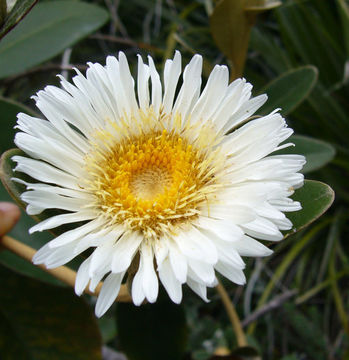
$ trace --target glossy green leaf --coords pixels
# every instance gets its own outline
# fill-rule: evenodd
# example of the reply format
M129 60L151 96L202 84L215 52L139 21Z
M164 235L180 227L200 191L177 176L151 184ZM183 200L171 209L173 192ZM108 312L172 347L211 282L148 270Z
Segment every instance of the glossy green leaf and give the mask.
M57 228L50 232L46 231L29 235L28 230L38 222L56 214L61 213L57 210L45 211L39 215L30 217L23 210L20 221L11 232L10 235L16 239L36 249L38 249L52 239L52 234L57 235L69 229L69 225L64 226ZM21 193L25 190L24 186L11 180L14 176L30 182L35 182L35 180L19 172L12 172L15 164L11 159L14 155L25 155L20 149L13 149L4 153L1 158L0 171L0 176L4 186L0 186L0 201L11 201L10 195L22 209L25 209L25 205L20 199ZM8 251L2 251L0 254L0 263L11 269L24 275L57 285L62 285L62 283L39 268L29 263ZM77 258L68 264L75 270L81 259Z
M63 283L41 269L7 250L2 250L0 253L0 264L7 267L13 271L42 281L56 285L63 285ZM28 216L24 211L22 211L20 220L9 234L10 236L36 249L39 248L52 239L52 235L47 232L36 233L29 236L28 229L35 225L35 221ZM11 201L11 198L3 186L0 185L0 201Z
M305 136L298 135L294 135L287 139L287 142L291 142L295 144L295 146L289 147L281 150L277 153L288 154L301 154L305 156L307 161L305 165L302 170L303 173L308 173L317 170L321 168L327 164L334 158L335 154L335 150L333 146L326 142L313 138Z
M22 172L14 172L13 170L16 164L16 163L12 161L12 157L16 155L27 156L24 152L19 149L14 148L7 151L3 154L1 158L0 169L0 177L3 184L6 189L11 196L21 208L26 209L26 204L20 200L21 193L25 191L25 187L24 185L12 180L14 178L18 178L28 182L33 183L38 182ZM44 210L41 214L31 216L37 223L58 214L64 213L65 212L60 210L54 209ZM51 233L56 236L64 232L76 227L82 223L76 223L74 224L69 224L63 225L52 230Z
M332 1L289 1L285 5L278 8L275 12L276 13L283 42L290 57L299 58L303 64L312 64L318 68L320 80L327 86L330 86L341 78L343 74L343 64L346 59L342 39L338 42L334 30L339 28L340 20L335 16L334 5ZM313 9L323 7L324 15ZM344 33L340 32L341 36Z
M0 97L0 120L1 124L0 141L0 154L9 149L15 147L13 140L16 132L14 128L17 120L17 115L20 111L31 115L35 115L32 110L21 104L12 100Z
M71 1L63 0L61 1L53 1L43 2L34 7L33 9L18 26L1 41L0 46L0 78L2 78L22 72L31 67L39 64L57 55L67 48L94 31L103 25L108 20L108 15L106 11L98 6L77 1Z
M118 333L122 349L127 356L128 360L152 360L156 359L177 360L181 360L183 356L186 346L187 333L184 309L181 305L177 305L169 300L163 301L159 300L153 304L147 304L137 307L132 304L122 303L117 303L117 314L116 314Z
M337 0L338 8L341 19L343 32L344 34L345 45L347 56L349 53L349 4L344 0Z
M285 234L287 236L296 232L307 226L313 222L326 212L333 202L335 196L334 192L329 185L318 181L310 180L305 180L304 186L296 191L292 198L292 199L301 203L302 207L301 211L291 212L287 213L287 216L291 221L293 225L293 229Z
M260 12L264 11L271 10L280 6L282 3L281 1L273 0L248 0L246 5L245 6L244 10L249 12Z
M210 27L214 41L218 47L226 57L232 61L232 77L236 78L241 75L245 60L247 51L250 32L252 24L246 16L244 12L245 0L221 0L216 6L210 18Z
M4 36L22 20L24 16L28 13L38 0L18 0L13 7L7 16L5 17L4 22L0 28L0 39ZM6 1L4 0L5 5Z
M256 16L262 12L276 7L280 5L281 1L251 0L247 1L243 0L222 0L217 3L210 17L210 27L213 38L217 46L221 51L232 63L231 76L231 80L236 78L242 76L244 66L248 47L251 29L256 20Z
M16 274L0 266L0 281L1 285L0 300L0 351L2 359L45 360L86 360L101 360L101 339L96 321L92 311L82 298L76 297L72 290L48 285Z
M250 346L244 346L246 347L241 347L233 351L233 355L234 355L236 359L243 360L261 360L261 356L260 355L256 349Z
M266 93L268 96L268 100L262 108L258 112L258 114L265 115L277 108L281 108L282 115L287 115L303 102L308 96L316 83L318 72L314 66L303 66L298 68L290 70L274 80L261 90L261 93Z

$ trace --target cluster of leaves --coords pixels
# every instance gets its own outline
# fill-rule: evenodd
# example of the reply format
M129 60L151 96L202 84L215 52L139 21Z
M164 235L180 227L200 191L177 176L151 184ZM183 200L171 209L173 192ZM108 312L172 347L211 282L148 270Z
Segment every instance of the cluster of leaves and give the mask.
M0 32L0 111L3 130L0 135L1 152L12 148L16 115L19 111L36 114L28 97L48 84L57 84L56 72L71 74L72 65L84 71L86 61L104 62L105 55L122 50L129 55L151 53L161 65L177 49L181 50L185 63L196 52L204 55L204 76L208 75L215 63L230 63L233 77L241 74L246 60L244 76L255 85L256 93L267 92L269 100L259 113L264 114L280 106L294 128L301 134L292 137L296 147L288 150L304 154L309 161L303 171L314 179L329 182L338 195L333 211L313 226L294 235L284 234L288 238L274 248L275 254L267 260L250 261L248 277L250 281L246 289L224 282L247 329L249 344L254 347L233 355L219 356L220 350L236 348L236 339L218 296L213 290L210 294L211 303L205 304L188 292L181 308L163 301L137 309L127 304L118 304L115 316L111 310L97 325L92 314L92 298L79 299L55 279L6 250L0 253L0 276L2 287L0 298L0 352L5 358L100 359L102 346L124 351L130 360L173 359L187 358L196 360L264 358L288 360L338 358L343 357L348 346L348 299L343 282L347 278L349 270L344 240L349 233L346 223L349 195L345 187L349 169L347 158L349 151L346 139L349 133L348 106L345 100L348 92L346 66L349 48L349 12L345 0L311 0L301 1L291 0L270 12L264 12L281 4L275 1L222 0L216 3L212 1L174 1L131 0L123 2L109 0L86 3L72 0L41 1L24 17L34 4L34 0L19 0L11 11L2 21ZM294 196L304 204L303 211L289 216L299 231L324 212L333 200L333 191L322 182L309 180ZM34 221L23 213L20 222L11 235L37 249L50 239L50 234L28 235L27 231ZM1 171L7 187L14 193L24 191L11 182L10 152L4 157ZM5 189L0 188L1 200L9 200ZM135 64L135 56L129 56L132 68Z

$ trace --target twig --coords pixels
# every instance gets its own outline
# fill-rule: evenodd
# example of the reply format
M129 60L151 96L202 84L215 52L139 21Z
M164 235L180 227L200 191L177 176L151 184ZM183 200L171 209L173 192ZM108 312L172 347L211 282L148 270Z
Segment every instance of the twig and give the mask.
M103 40L127 45L137 48L139 48L154 52L160 53L164 52L161 49L151 45L144 42L137 42L129 38L115 36L103 34L95 34L90 36L91 39Z
M1 246L28 261L31 262L36 250L9 236L3 236L0 240ZM53 269L48 269L43 265L38 265L41 269L70 286L74 288L76 276L76 272L65 266L61 266ZM118 296L116 300L118 302L130 302L131 298L128 291L126 286L122 285ZM84 291L91 295L97 296L98 295L103 284L101 281L96 288L96 290L92 293L88 288Z
M248 345L246 337L242 328L242 327L241 323L234 306L230 299L228 294L223 286L219 281L216 289L220 296L227 312L229 318L233 327L235 335L236 335L237 342L240 347L243 347Z
M298 293L298 290L294 289L295 290L289 290L278 296L264 305L260 308L252 313L244 319L241 324L243 328L244 327L245 327L252 323L262 316L276 308L280 307L284 302Z
M62 57L62 64L61 62L62 67L66 67L71 66L70 63L70 59L72 51L72 48L70 47L65 50ZM61 74L67 81L68 79L68 71L69 70L65 69L63 70L62 70Z
M29 76L38 72L43 72L47 71L56 70L60 71L65 70L71 71L75 68L76 68L80 70L85 70L89 67L86 65L82 65L78 64L63 66L60 64L49 63L44 65L32 68L26 71L4 79L4 83L10 83L20 78Z

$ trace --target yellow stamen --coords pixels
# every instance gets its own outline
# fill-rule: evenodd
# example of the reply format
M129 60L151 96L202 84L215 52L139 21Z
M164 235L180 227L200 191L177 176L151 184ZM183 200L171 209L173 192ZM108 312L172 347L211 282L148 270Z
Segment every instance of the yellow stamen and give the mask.
M198 216L200 204L207 203L219 184L218 177L214 175L222 168L224 161L219 154L219 150L211 150L217 141L217 137L209 127L198 129L188 125L182 126L170 131L165 129L170 127L165 121L169 122L169 117L154 118L150 108L149 114L140 113L137 118L127 119L122 119L119 126L112 124L118 136L113 138L112 130L104 131L97 133L93 151L86 158L87 170L91 177L85 181L85 187L95 194L96 200L95 206L101 210L101 216L107 216L111 223L125 224L127 228L142 231L145 237L160 237L165 231L171 232L175 226ZM173 123L181 123L181 119L176 116ZM138 122L142 122L144 127L139 126Z

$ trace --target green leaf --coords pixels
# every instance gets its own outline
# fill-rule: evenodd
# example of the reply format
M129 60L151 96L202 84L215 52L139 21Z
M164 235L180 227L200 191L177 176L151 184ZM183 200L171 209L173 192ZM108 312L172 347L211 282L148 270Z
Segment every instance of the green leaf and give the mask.
M344 36L346 52L347 56L348 56L349 52L349 7L348 3L344 0L336 0L339 12L341 19L343 32Z
M345 61L345 50L342 44L343 33L340 29L340 23L335 11L333 11L334 5L332 1L288 1L285 5L280 7L275 11L279 25L283 43L285 46L290 57L301 60L302 63L315 65L319 71L320 80L323 81L325 86L330 86L342 78L343 72L343 65ZM322 6L324 11L320 11ZM336 40L340 36L340 41Z
M52 239L52 234L57 235L71 229L70 225L61 226L49 232L47 231L36 233L30 236L28 232L29 228L35 225L35 223L57 214L62 213L58 210L49 210L35 216L30 217L23 211L19 222L10 233L14 238L36 249L38 249ZM20 195L25 190L25 186L10 180L14 177L20 178L26 181L35 182L35 180L24 174L19 172L12 172L15 164L11 159L14 155L26 156L25 153L18 149L11 149L3 154L1 158L0 171L0 176L3 183L4 187L0 186L0 200L5 201L11 201L9 193L12 197L23 210L26 206L20 199ZM27 276L57 285L62 285L61 282L37 267L27 262L21 258L8 251L2 251L0 254L0 263L10 268L14 271L18 272ZM67 265L72 268L76 269L81 259L78 257Z
M282 115L287 115L303 102L307 98L314 86L317 80L318 72L314 66L303 66L298 68L290 70L274 80L261 90L261 93L266 93L268 96L268 100L262 108L257 112L262 115L268 114L276 108L282 108Z
M334 192L329 185L318 181L310 180L305 180L304 186L296 191L292 198L292 199L301 203L302 207L301 211L291 212L287 213L287 216L291 221L293 225L293 229L285 234L286 236L290 235L302 229L310 224L320 217L330 207L334 200Z
M2 154L0 166L0 177L3 184L6 189L11 196L21 208L25 209L26 205L20 198L21 194L27 189L24 185L19 183L12 180L14 178L18 178L33 184L38 181L25 174L20 172L14 172L13 170L16 164L16 163L12 161L12 157L16 155L23 156L27 156L22 150L15 148L16 149L11 149ZM40 214L31 216L36 222L40 222L50 217L64 213L65 212L57 209L50 209L44 211ZM69 224L63 225L54 229L49 231L54 235L57 236L82 224L83 223L76 223L74 224Z
M232 77L235 78L241 76L243 67L244 66L252 24L244 12L245 0L222 0L216 6L210 18L210 27L214 41L218 47L227 58L231 60L233 65L232 72Z
M82 359L97 360L101 359L101 339L95 318L91 310L84 300L74 295L73 290L51 286L18 275L0 266L0 281L1 285L0 300L0 351L2 359L69 360L77 360Z
M18 273L49 283L56 285L62 285L63 283L41 269L7 250L2 250L0 253L0 264ZM35 225L35 221L28 216L24 211L22 211L20 220L9 234L10 236L36 249L39 248L52 239L52 236L47 232L36 233L29 236L28 229ZM11 198L3 186L0 185L0 201L11 201Z
M0 97L0 107L1 121L0 144L0 151L1 155L4 151L14 147L13 140L16 132L14 128L16 124L17 117L16 117L19 112L23 112L31 115L35 115L33 111L25 106L19 103L12 100Z
M164 301L159 300L154 304L147 304L137 307L132 304L122 303L117 303L117 312L116 317L117 321L118 333L122 349L130 360L152 360L156 359L177 360L181 360L186 347L187 333L184 310L181 305L177 305L168 300Z
M328 163L333 159L335 155L335 151L334 147L327 142L306 136L298 135L294 135L289 138L286 142L291 142L295 144L295 146L289 147L276 152L282 154L301 154L305 156L307 161L305 165L302 170L303 173L308 173L320 169Z
M261 357L256 349L250 346L244 346L246 347L241 347L234 350L232 354L232 360L261 360Z
M108 20L108 15L106 11L98 6L77 1L52 1L39 3L18 26L1 41L0 46L0 78L2 78L22 72L31 67L39 64L57 55L70 46L102 26Z
M246 5L245 6L244 10L246 11L257 12L261 12L274 9L275 8L279 7L282 3L281 1L267 0L248 0Z
M18 0L13 7L9 14L5 17L4 22L0 28L0 39L4 36L22 20L27 13L28 13L38 0ZM4 0L5 5L6 4L6 0Z

